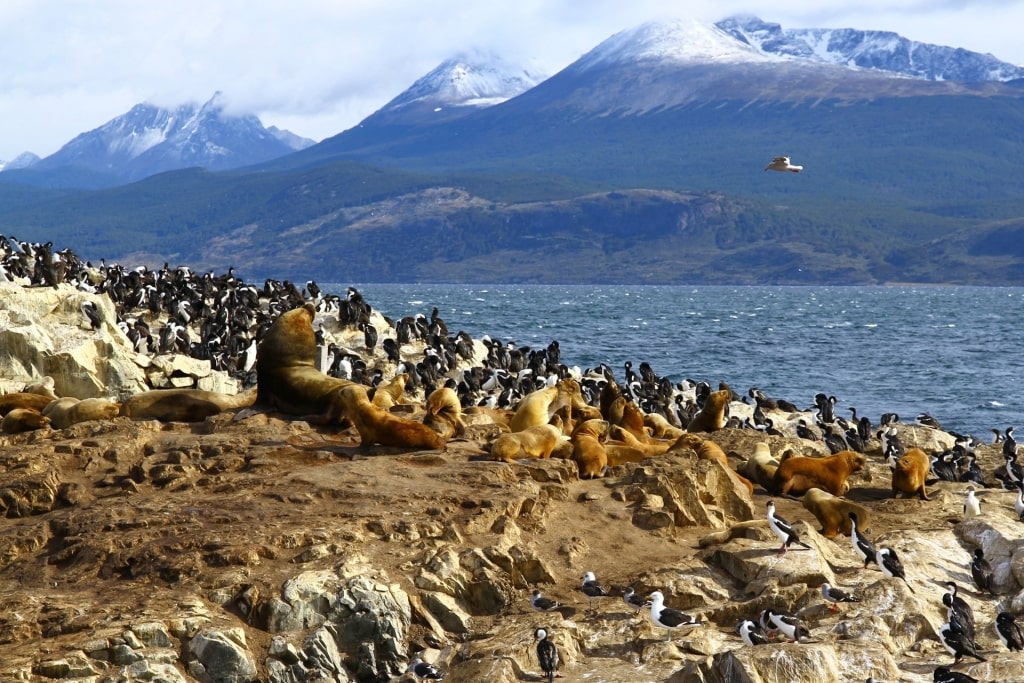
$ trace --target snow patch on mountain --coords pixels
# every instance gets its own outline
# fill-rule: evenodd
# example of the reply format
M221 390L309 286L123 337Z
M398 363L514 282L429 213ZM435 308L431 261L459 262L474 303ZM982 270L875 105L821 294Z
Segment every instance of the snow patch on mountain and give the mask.
M1005 81L1024 77L1024 68L1002 61L989 54L983 54L962 49L912 41L896 33L887 31L867 31L848 28L836 29L820 28L798 29L783 29L780 24L764 21L755 16L742 15L728 18L716 23L716 27L743 44L765 55L780 56L848 67L876 70L914 78L938 81L945 80L963 82Z
M488 51L475 50L462 53L443 62L437 67L416 81L398 96L385 105L384 110L393 110L415 103L432 105L440 107L453 106L485 107L501 103L530 89L543 80L547 76L511 63Z

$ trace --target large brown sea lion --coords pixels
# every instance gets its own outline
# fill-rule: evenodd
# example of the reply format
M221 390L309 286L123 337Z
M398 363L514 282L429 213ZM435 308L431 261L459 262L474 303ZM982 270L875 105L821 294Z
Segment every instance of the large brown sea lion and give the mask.
M28 409L41 412L53 399L48 396L36 393L22 392L13 392L4 395L0 395L0 416L4 416L13 409Z
M120 413L121 404L105 398L89 398L81 400L71 397L63 397L53 401L43 409L42 413L50 419L51 427L55 429L63 429L77 423L92 420L116 418Z
M315 308L309 303L280 315L267 331L257 349L257 404L290 414L306 416L308 421L325 422L337 421L341 416L341 408L338 403L339 389L352 385L351 381L326 375L316 367L317 347L312 323L315 316Z
M571 378L559 380L554 386L536 390L528 394L521 399L510 423L511 432L521 431L530 427L546 424L561 407L569 405L575 408L582 408L586 405L579 382Z
M571 439L573 446L573 459L577 464L580 477L584 479L594 478L603 476L608 464L608 459L605 449L605 442L608 436L610 425L605 419L590 419L579 423L572 432Z
M351 421L360 436L360 444L365 447L373 444L414 449L429 449L444 450L447 441L432 428L420 422L400 417L376 406L369 400L366 388L360 384L350 383L336 391L342 414Z
M121 415L137 419L154 419L167 422L201 422L211 416L229 410L235 410L251 406L256 398L255 388L236 395L192 389L181 388L148 391L133 395L121 404Z
M846 450L827 457L816 457L794 456L781 460L772 482L772 492L776 494L802 496L811 488L819 488L839 497L846 493L848 476L852 473L861 470L865 463L865 455Z
M13 408L6 413L0 423L0 432L8 434L14 434L41 429L49 426L50 420L38 411L30 408Z
M550 423L532 426L517 432L502 433L492 444L490 452L492 459L508 462L523 458L549 458L560 444L569 442L570 437L563 434L561 421L556 415Z
M423 423L438 432L442 437L447 438L464 435L466 426L462 417L461 403L455 391L449 387L438 387L426 399L425 407L426 411L423 419Z
M917 495L923 500L928 500L925 481L930 471L931 464L928 455L922 450L918 448L908 448L903 456L896 460L892 472L892 488L893 496L897 498L898 494Z
M710 393L701 409L688 424L686 430L688 432L713 432L724 428L727 419L726 415L731 391L725 390L719 390Z
M850 511L856 513L861 529L869 529L871 516L869 511L864 507L846 499L840 498L818 488L811 488L803 495L803 506L814 515L822 526L821 533L828 538L832 538L841 533L846 536L850 535L852 526L849 516Z

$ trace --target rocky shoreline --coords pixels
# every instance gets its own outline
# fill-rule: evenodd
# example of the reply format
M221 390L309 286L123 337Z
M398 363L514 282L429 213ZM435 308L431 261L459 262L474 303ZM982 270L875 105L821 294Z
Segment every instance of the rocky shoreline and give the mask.
M193 423L119 417L0 436L0 510L1 679L32 681L274 682L416 680L405 668L414 656L436 664L451 682L541 680L532 635L542 625L560 650L565 681L614 681L931 681L935 667L954 662L938 639L946 581L954 580L973 607L985 663L967 659L953 668L988 682L1017 680L1024 664L1021 653L1006 651L992 627L997 612L1024 613L1024 549L1013 497L996 476L1003 464L1000 444L976 445L983 513L965 521L962 509L969 482L929 480L929 500L892 497L890 469L876 434L865 443L866 466L850 477L847 498L871 511L870 537L900 552L910 586L861 566L845 535L827 539L801 500L772 496L758 479L752 495L726 470L745 471L760 443L773 454L828 455L825 443L796 436L799 419L814 425L815 413L765 408L782 435L733 426L702 435L728 454L728 467L683 448L610 467L599 479L582 479L572 458L495 462L488 458L495 425L473 421L441 451L414 452L361 444L357 432L265 410L228 410ZM215 371L213 363L178 353L141 353L119 325L132 316L115 298L61 282L52 287L0 284L0 336L5 394L51 376L56 395L118 399L162 386L237 392L248 387L243 367ZM349 295L315 322L331 344L371 383L428 361L430 342L400 327L444 323L433 318L388 321L370 308L342 312ZM806 642L745 646L734 627L765 609L797 612L811 631ZM665 631L619 598L627 586L644 595L661 590L669 606L700 616L703 625L665 640ZM778 554L778 541L763 521L770 498L811 548ZM903 443L937 454L951 449L957 437L932 427L899 423ZM443 376L460 377L495 352L482 339L445 360ZM997 596L984 595L972 585L970 565L973 549L981 547L995 570ZM391 411L422 421L426 388L413 386ZM817 589L825 581L861 598L832 612ZM581 576L591 570L612 595L589 600L579 590ZM367 321L383 339L401 340L397 363L380 344L366 345ZM534 588L562 603L561 611L538 613L529 605ZM104 322L95 329L82 316L82 300L94 301ZM730 402L732 416L753 418L753 403ZM172 317L164 311L149 318L153 334Z

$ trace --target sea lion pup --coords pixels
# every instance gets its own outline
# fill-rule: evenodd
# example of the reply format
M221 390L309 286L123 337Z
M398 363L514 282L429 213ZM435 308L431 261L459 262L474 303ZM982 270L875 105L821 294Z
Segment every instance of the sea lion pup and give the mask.
M512 432L520 431L533 426L543 425L547 423L558 409L567 404L575 408L581 408L586 405L579 382L572 378L566 378L559 381L553 386L539 389L529 393L520 400L509 426Z
M615 424L611 424L609 435L609 439L619 442L619 443L639 450L643 452L649 457L663 454L669 450L672 446L673 442L666 440L654 440L650 441L642 439L633 434L630 430Z
M773 494L782 495L802 496L811 488L819 488L837 496L843 495L847 489L847 480L849 475L862 469L865 463L865 456L853 451L841 451L833 455L824 457L793 456L782 460L775 472L770 490Z
M609 433L610 425L605 419L590 419L579 423L571 434L573 449L572 457L578 466L580 478L586 479L602 477L608 465L608 460L604 445Z
M532 426L520 431L500 434L492 443L490 453L492 459L508 462L518 459L527 458L549 458L559 445L570 441L570 437L562 433L561 419L557 416L553 416L550 423Z
M55 429L63 429L80 422L102 419L110 419L120 415L121 404L105 398L89 398L81 400L73 397L64 397L52 401L41 413L49 418L51 427Z
M870 512L862 506L850 501L835 496L818 488L811 488L804 495L802 501L804 508L811 512L822 526L821 534L828 538L833 538L840 533L846 536L850 535L852 526L850 521L849 512L855 512L862 529L870 529Z
M386 384L382 383L375 388L372 399L372 403L378 407L387 410L401 403L405 395L405 388L409 378L408 373L398 373Z
M428 396L425 404L426 412L423 418L423 423L433 429L445 439L462 436L465 431L466 426L463 420L461 403L456 392L449 387L438 387Z
M732 468L726 454L718 444L710 440L706 440L695 434L683 433L672 445L671 450L685 448L693 450L701 460L715 460L722 464L728 473L742 483L747 489L749 494L753 496L754 484Z
M51 421L38 411L30 408L12 408L4 416L0 425L0 432L8 434L13 434L36 430L48 427Z
M139 420L146 419L154 419L164 422L202 422L207 418L225 411L246 408L252 405L256 399L256 389L251 389L236 395L187 388L150 390L133 395L121 403L120 415Z
M351 421L360 437L360 446L365 447L374 444L404 448L444 450L447 441L432 428L420 422L400 417L376 406L370 401L365 386L349 382L347 386L338 389L338 399L343 416Z
M21 392L14 392L0 395L0 416L5 415L12 410L20 408L34 410L40 413L53 399L47 396L35 393Z
M629 401L623 396L618 396L611 404L605 419L612 425L627 431L640 441L646 443L652 443L650 436L645 427L644 416L642 412L633 402Z
M924 451L918 448L909 448L904 455L895 461L892 472L892 491L894 497L899 497L899 494L919 495L922 500L930 500L927 494L925 481L930 471L930 459Z
M743 463L736 470L767 490L771 490L775 473L780 461L772 455L769 445L764 442L760 442L755 445L754 453Z
M726 424L730 391L726 390L719 390L710 393L706 399L704 405L688 424L686 431L691 433L696 432L713 432L723 428Z
M644 424L652 437L660 439L678 439L678 437L685 433L682 429L671 424L665 416L660 413L654 412L644 414Z
M353 384L350 380L328 376L316 368L317 351L315 333L312 324L315 314L314 306L309 303L280 315L267 331L257 349L257 394L256 403L284 413L304 416L307 421L325 423L338 422L342 416L338 402L340 389Z

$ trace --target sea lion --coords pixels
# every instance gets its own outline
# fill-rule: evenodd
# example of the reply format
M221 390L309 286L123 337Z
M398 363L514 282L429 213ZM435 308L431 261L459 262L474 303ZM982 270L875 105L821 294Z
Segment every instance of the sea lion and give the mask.
M612 425L627 431L640 441L646 443L651 441L650 436L645 427L644 415L636 405L622 396L618 396L611 404L605 419Z
M549 458L559 445L570 441L570 437L562 433L561 420L555 415L550 423L532 426L522 430L501 434L492 443L490 453L492 459L508 462L524 458Z
M366 388L361 384L351 383L337 390L339 406L345 418L351 421L360 437L360 444L364 447L375 444L402 448L444 450L447 441L432 428L420 422L400 417L374 405L369 399Z
M466 426L463 420L461 403L455 391L449 387L438 387L428 396L425 404L426 412L423 418L423 423L435 430L444 438L448 439L453 437L462 436L465 431Z
M922 450L918 448L909 448L902 457L895 461L892 472L892 491L894 497L899 497L899 494L918 495L923 500L930 500L927 494L925 481L930 471L931 464L929 456Z
M529 427L547 424L555 412L565 405L570 405L575 408L581 408L586 405L579 382L572 378L567 378L559 381L553 386L539 389L529 393L520 400L509 426L512 432L521 431Z
M14 434L41 429L49 426L50 420L38 411L30 408L13 408L5 414L1 423L0 421L0 432L8 434Z
M256 390L252 389L235 395L186 388L145 391L131 396L122 403L120 414L135 419L154 419L165 422L202 422L207 418L225 411L246 408L252 405L256 399Z
M304 416L307 421L325 423L336 422L341 419L341 408L338 402L340 389L353 384L350 380L328 376L316 368L317 351L315 334L312 324L315 314L314 306L308 303L280 315L267 331L257 349L257 404L285 413Z
M853 451L841 451L833 455L824 457L793 456L782 460L775 472L770 490L773 494L801 496L811 488L819 488L837 496L845 495L849 475L862 469L865 463L865 456Z
M394 406L400 404L404 398L406 385L409 379L409 375L405 373L396 374L387 384L382 383L375 388L372 399L373 404L383 409L388 410Z
M769 444L760 442L755 445L754 453L736 470L749 479L768 490L772 488L774 476L779 464L779 460L772 456Z
M22 389L22 393L33 393L46 396L52 399L59 398L55 392L55 379L51 376L45 376L39 380L28 384Z
M849 516L850 511L856 513L862 529L870 529L870 512L862 506L850 501L835 496L819 488L810 488L804 495L802 500L804 508L811 512L822 526L821 533L828 538L833 538L840 533L846 536L850 535L852 527Z
M81 400L73 397L63 397L53 401L43 409L42 413L50 419L51 427L55 429L63 429L77 423L92 420L116 418L120 413L121 404L105 398L89 398Z
M660 439L676 439L685 432L681 429L671 424L661 413L652 412L644 414L644 424L652 437Z
M726 390L719 390L710 393L706 399L704 405L687 425L686 432L713 432L723 428L726 423L730 391Z
M33 410L40 413L53 399L42 394L25 392L13 392L4 395L0 395L0 416L5 415L12 410L21 408Z
M580 477L584 479L594 478L603 476L608 465L608 461L604 443L608 437L610 425L605 419L590 419L579 423L573 431L570 437L573 445L572 459L577 463Z

